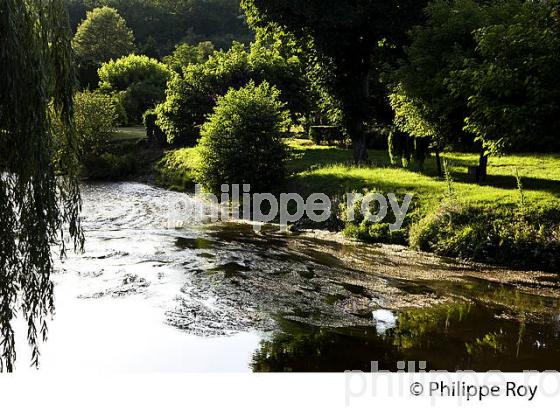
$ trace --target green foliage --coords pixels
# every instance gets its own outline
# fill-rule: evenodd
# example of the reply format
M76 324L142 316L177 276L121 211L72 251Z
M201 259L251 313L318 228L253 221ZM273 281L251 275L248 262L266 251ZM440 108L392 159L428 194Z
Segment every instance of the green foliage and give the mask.
M199 168L200 156L198 148L185 148L167 152L164 156L155 166L156 176L156 180L158 184L172 190L183 192L194 187L195 183L196 170Z
M27 327L27 340L31 348L33 365L38 365L39 359L38 343L47 337L47 319L54 311L53 284L51 280L53 265L51 250L58 245L61 257L65 255L67 242L61 239L68 233L76 248L83 248L83 236L79 221L80 199L77 174L78 168L76 141L72 121L72 100L75 77L67 15L61 0L32 1L2 0L0 6L0 243L0 371L13 371L16 358L14 324L21 317ZM53 125L62 124L62 132L56 139L53 133Z
M412 227L410 233L410 245L424 251L435 252L440 255L472 259L480 261L502 264L519 268L540 269L557 272L558 268L560 249L560 230L558 210L531 209L523 216L515 209L487 207L481 208L464 205L444 203Z
M124 104L128 117L131 122L140 123L143 113L148 109L152 108L164 99L166 85L173 75L171 71L166 65L146 56L141 56L132 54L125 57L110 61L102 65L98 72L100 80L99 86L102 91L107 93L122 92Z
M284 56L277 50L265 47L256 42L249 51L241 44L235 43L230 50L216 52L204 64L191 64L183 69L183 77L175 77L169 82L165 102L157 106L158 119L157 124L166 134L169 142L182 145L194 145L199 138L200 128L215 105L218 97L223 95L231 88L239 88L248 84L251 80L257 82L268 81L282 91L281 98L287 105L294 117L305 114L307 103L306 85L302 76L303 66L299 59L290 54Z
M407 245L407 235L410 226L415 217L414 207L411 206L408 213L403 222L401 229L395 230L390 230L390 224L394 223L397 219L391 207L389 207L387 217L382 222L372 222L365 218L362 211L362 206L363 198L356 197L353 208L354 218L351 222L348 219L348 212L346 200L340 204L340 212L341 218L345 225L343 232L345 236L369 243L383 243L403 245ZM374 201L375 206L370 207L371 214L374 215L379 212L379 204ZM371 191L365 191L362 195L366 195L370 192L381 192L373 190ZM399 204L403 202L403 197L398 197Z
M265 82L258 86L252 83L239 90L231 90L223 97L219 98L213 113L202 128L200 146L201 161L199 168L199 180L210 192L221 193L221 184L250 184L253 192L277 192L284 182L285 170L286 148L282 140L282 133L288 124L288 114L283 103L279 99L279 91Z
M125 21L114 8L106 7L99 7L87 13L87 17L78 27L72 43L75 53L81 63L91 63L99 65L112 59L115 59L128 54L134 51L134 37L132 32L127 26Z
M162 61L177 73L182 74L183 68L191 64L200 64L206 62L211 55L216 51L212 42L206 41L205 42L201 42L197 45L193 45L186 43L178 44L171 55L164 57Z
M456 96L467 97L469 110L466 120L466 130L471 132L482 142L488 151L500 153L517 145L534 148L539 145L546 149L560 146L558 139L560 132L560 78L556 69L560 64L560 17L553 12L557 6L552 2L525 2L513 17L503 22L495 22L479 29L474 34L476 53L465 62L463 69L458 71L450 87Z
M118 110L115 100L112 96L102 94L98 92L84 91L76 94L74 98L74 118L80 149L82 159L92 156L98 156L105 150L111 139L116 129L118 114Z
M523 2L519 0L501 0L497 2L479 2L475 0L434 0L426 9L427 20L425 24L415 27L410 34L412 43L406 49L406 58L395 72L388 75L389 81L393 84L390 99L395 115L395 124L402 130L415 137L430 137L440 149L448 145L469 143L469 137L463 132L464 120L467 115L467 98L453 93L450 83L457 70L461 70L465 61L475 55L475 46L474 31L490 24L498 24L507 21L513 17Z

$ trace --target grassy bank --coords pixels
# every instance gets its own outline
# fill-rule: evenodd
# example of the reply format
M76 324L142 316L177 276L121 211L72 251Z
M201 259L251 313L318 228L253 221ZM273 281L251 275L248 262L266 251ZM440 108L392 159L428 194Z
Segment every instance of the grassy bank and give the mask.
M478 155L459 153L445 153L452 181L437 177L435 159L427 159L423 170L404 169L391 166L388 154L383 151L370 151L370 165L358 167L351 163L351 151L333 147L317 146L306 140L289 140L291 155L287 165L289 177L286 191L308 195L315 192L325 193L333 197L341 197L344 193L372 191L401 195L414 194L412 208L401 231L391 232L386 224L372 224L364 220L343 223L345 234L364 241L406 244L419 249L444 255L519 267L559 271L560 262L560 155L524 154L490 158L488 181L482 185L475 184L467 173L468 165L477 165ZM194 185L196 178L195 170L198 159L196 147L168 152L156 167L159 181L162 185L178 190L186 190ZM516 173L520 175L523 188L519 189Z

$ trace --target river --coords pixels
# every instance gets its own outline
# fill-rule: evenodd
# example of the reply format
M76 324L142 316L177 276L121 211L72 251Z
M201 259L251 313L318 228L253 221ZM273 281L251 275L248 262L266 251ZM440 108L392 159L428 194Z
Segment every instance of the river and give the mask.
M84 202L83 221L86 237L86 253L70 257L59 265L53 279L55 283L56 313L50 325L49 340L41 345L41 372L75 371L94 372L180 372L321 371L368 370L375 360L381 369L396 370L398 361L426 361L428 370L560 370L560 278L551 274L512 271L445 260L398 247L352 244L337 235L317 232L283 235L272 227L257 234L247 224L208 224L192 216L179 230L166 225L169 208L191 197L138 183L121 183L85 184L82 189ZM17 371L28 371L25 341L19 339Z

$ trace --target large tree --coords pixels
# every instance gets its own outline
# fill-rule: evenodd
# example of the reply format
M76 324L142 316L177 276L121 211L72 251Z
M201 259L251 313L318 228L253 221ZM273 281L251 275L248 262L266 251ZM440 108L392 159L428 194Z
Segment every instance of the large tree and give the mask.
M557 2L526 2L518 7L518 12L506 21L492 24L478 30L473 34L476 44L476 54L468 59L450 82L450 87L455 96L467 98L468 115L465 121L466 129L482 142L487 153L498 153L517 148L542 149L546 150L559 146L560 126L560 78L557 71L560 66L560 8Z
M406 32L417 20L426 1L418 0L353 0L349 1L329 0L242 0L242 5L246 10L251 26L265 26L273 22L282 26L300 38L312 38L315 47L320 54L331 63L334 71L332 90L341 103L344 115L344 124L353 141L354 157L357 162L364 162L367 158L367 143L364 130L364 123L375 116L370 98L370 87L372 76L376 75L376 68L379 63L380 44L399 45L406 39Z
M391 101L396 117L396 124L402 130L415 137L430 137L438 149L459 144L461 147L473 145L473 136L463 130L465 123L465 118L469 116L468 102L470 94L466 91L462 93L455 92L457 89L456 72L463 69L465 61L478 60L477 47L474 34L476 30L489 25L502 24L511 20L523 5L523 0L501 0L493 2L487 2L476 0L434 0L425 10L427 17L425 24L415 27L410 31L411 43L405 50L405 57L390 76L393 82ZM483 151L480 158L480 177L484 179L486 172L487 154ZM502 42L497 42L496 47L503 48Z
M151 109L164 100L167 82L173 76L173 72L164 64L152 58L132 54L106 63L99 69L98 73L100 80L100 89L107 93L124 93L124 106L129 120L133 123L140 123L142 116L147 109Z
M74 76L67 15L61 0L24 1L18 0L1 0L0 8L0 254L0 370L12 371L16 356L13 320L19 311L28 325L27 339L32 348L32 363L38 364L39 352L37 343L47 335L47 318L53 311L53 284L50 277L53 267L51 247L58 244L63 256L66 249L62 234L68 229L75 246L81 246L83 239L78 219L80 199L76 174L76 143L72 129L72 100ZM64 132L56 136L52 132L54 122L62 123Z
M126 22L118 13L115 9L105 6L89 11L86 18L78 27L73 40L73 48L79 60L100 65L110 60L129 54L134 51L134 37L132 31L127 27Z

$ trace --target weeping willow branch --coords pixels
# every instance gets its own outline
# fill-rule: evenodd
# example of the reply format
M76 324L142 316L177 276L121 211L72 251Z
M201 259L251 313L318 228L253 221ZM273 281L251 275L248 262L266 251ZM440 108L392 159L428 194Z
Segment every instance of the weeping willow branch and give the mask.
M53 284L51 278L53 267L52 248L58 246L63 257L69 242L77 251L83 247L83 235L78 221L81 204L77 175L77 152L72 123L72 99L75 77L68 19L62 0L1 0L0 5L0 250L0 371L12 371L16 358L14 331L12 325L16 314L20 314L27 323L27 338L32 350L32 365L39 366L39 342L47 338L47 321L54 312ZM54 123L63 125L62 130L55 135L52 128Z

